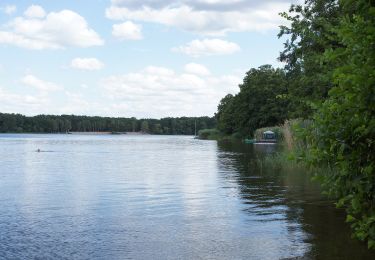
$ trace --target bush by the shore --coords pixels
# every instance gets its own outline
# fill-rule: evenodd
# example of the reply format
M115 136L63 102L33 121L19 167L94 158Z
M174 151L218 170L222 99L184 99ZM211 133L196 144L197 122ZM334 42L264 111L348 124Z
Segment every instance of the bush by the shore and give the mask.
M215 129L203 129L199 131L198 134L199 139L206 140L216 140L220 138L221 136L221 134L219 130Z

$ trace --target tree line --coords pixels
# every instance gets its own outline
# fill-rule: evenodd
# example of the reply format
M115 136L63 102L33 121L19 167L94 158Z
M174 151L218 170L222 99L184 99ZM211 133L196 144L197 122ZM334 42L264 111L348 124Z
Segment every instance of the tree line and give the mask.
M298 138L306 144L305 150L299 151L298 157L309 164L330 169L315 177L322 181L323 186L330 195L337 199L337 205L347 208L347 221L351 223L355 237L368 243L369 248L375 248L375 0L305 0L304 5L292 5L288 11L280 14L289 22L290 26L280 26L279 37L286 38L284 48L280 53L279 60L285 63L285 68L275 69L268 65L251 69L246 75L237 95L227 95L220 102L216 116L218 121L218 128L227 135L252 136L255 129L280 124L286 119L297 119L309 122L308 127L300 129Z
M289 102L281 96L287 93L287 79L286 72L282 69L276 69L269 65L264 65L258 68L254 68L247 72L242 84L239 85L240 91L237 95L228 94L220 102L216 115L218 122L218 129L226 135L248 136L252 136L255 130L262 127L279 125L287 118L287 114Z
M29 117L18 114L12 114L0 113L0 133L55 133L78 132L140 132L152 134L181 135L195 135L195 125L197 131L203 129L216 127L216 119L212 117L188 117L153 119L119 118L109 117L65 115L40 115Z

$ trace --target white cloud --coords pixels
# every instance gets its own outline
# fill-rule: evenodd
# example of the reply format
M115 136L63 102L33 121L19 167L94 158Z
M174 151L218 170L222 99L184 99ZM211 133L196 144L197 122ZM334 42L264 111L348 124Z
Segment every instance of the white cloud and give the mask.
M254 31L265 31L274 29L278 29L279 25L286 22L277 14L288 9L293 0L280 0L260 1L238 0L227 1L221 0L195 0L191 1L185 0L177 1L160 1L150 0L146 1L124 0L115 0L110 7L106 8L106 17L115 20L129 20L158 23L163 25L176 27L183 30L208 35L224 35L229 32Z
M9 15L11 15L17 11L17 7L14 5L6 5L5 7L1 8L0 9L2 11L6 14Z
M105 92L105 96L113 100L110 102L112 110L130 116L145 117L186 116L213 115L216 111L218 103L222 97L229 93L236 93L238 90L238 85L241 81L241 77L235 75L213 76L205 73L205 75L191 72L192 68L206 68L198 64L186 64L185 69L186 73L178 73L168 68L151 66L137 72L110 76L101 80L101 86Z
M114 24L112 28L112 35L116 37L121 39L134 40L139 40L143 38L142 33L142 26L140 25L134 24L134 23L130 21L126 21L126 22L119 24Z
M33 87L42 92L56 91L64 89L59 85L54 83L42 80L31 74L28 74L22 78L21 81L25 85Z
M24 95L19 94L11 93L0 87L0 111L8 113L16 113L14 112L23 113L40 113L41 110L46 107L48 103L48 99L44 96L36 96L24 94Z
M145 73L151 75L166 77L171 77L175 75L175 72L173 70L163 67L153 66L149 66L144 69L144 71Z
M39 98L35 96L29 95L19 95L7 92L7 91L2 88L0 88L0 99L1 103L5 102L9 103L10 102L18 103L35 104L39 104L40 102Z
M102 62L95 58L76 58L71 61L71 65L70 65L72 68L84 70L99 70L103 68L104 66L104 64Z
M7 30L0 31L0 43L7 44L29 49L35 49L39 50L44 49L59 49L71 46L84 47L103 45L104 41L100 37L94 30L90 28L86 20L78 14L69 10L63 10L59 12L51 12L47 14L45 18L40 19L35 17L42 15L42 9L34 6L29 8L26 12L26 14L33 17L18 17L9 22L6 26Z
M31 5L24 13L25 16L29 18L42 18L46 16L46 12L45 11L41 6L37 5Z
M62 106L58 109L58 113L61 114L87 114L91 112L92 112L94 104L84 99L84 98L81 94L77 93L73 93L68 91L65 91L66 100Z
M9 92L5 89L0 87L0 111L7 113L19 113L28 115L45 114L82 114L93 115L104 114L111 115L111 111L105 106L96 102L88 101L79 93L73 93L66 91L61 93L59 100L50 95L45 95L45 93L40 93L36 95L21 94Z
M15 93L10 92L5 89L0 87L0 111L7 113L19 113L28 115L45 114L75 114L98 115L106 115L110 116L113 115L113 108L104 103L100 104L93 101L87 100L79 93L74 93L67 91L61 92L58 98L55 97L44 92L40 92L34 95Z
M235 43L219 39L205 39L201 40L194 40L186 44L186 45L173 48L172 51L179 52L195 57L203 56L218 55L225 55L234 53L240 50L240 47Z
M90 84L89 91L93 93L95 97L80 93L86 93L88 86L84 83L77 86L76 92L63 88L57 84L40 79L28 72L20 82L39 91L32 95L27 94L30 90L24 90L22 94L11 93L0 88L0 111L21 113L31 115L47 113L52 114L80 114L110 116L136 117L141 118L147 117L154 118L173 116L189 116L212 115L216 112L219 101L228 93L234 94L238 92L238 85L242 80L243 75L232 74L228 75L214 75L204 66L200 64L189 63L182 67L182 73L169 68L154 66L148 66L141 70L117 75L113 75L103 78L99 82L99 89L95 89L96 85ZM52 90L62 90L57 93L52 93Z
M137 0L111 0L112 6L125 6L134 9L144 6L155 8L165 8L170 6L174 6L187 5L197 10L212 10L229 11L245 9L255 9L261 7L265 1L241 0L178 0L180 1L172 0L145 0L141 1ZM297 2L299 1L287 0L266 0L274 4L285 3Z
M200 64L194 63L188 63L190 64L186 64L184 69L187 73L199 75L204 76L210 75L210 71L204 66Z

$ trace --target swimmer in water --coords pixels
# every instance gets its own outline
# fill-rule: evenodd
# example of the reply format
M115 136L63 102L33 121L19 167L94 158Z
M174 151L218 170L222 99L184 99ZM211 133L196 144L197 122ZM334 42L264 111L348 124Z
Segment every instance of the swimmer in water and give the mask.
M41 151L38 147L37 152L41 152Z

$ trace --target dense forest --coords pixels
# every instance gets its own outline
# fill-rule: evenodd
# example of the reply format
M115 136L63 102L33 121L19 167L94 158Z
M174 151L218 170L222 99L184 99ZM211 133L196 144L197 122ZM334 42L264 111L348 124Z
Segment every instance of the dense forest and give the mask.
M55 133L78 132L140 132L152 134L181 135L194 135L195 131L195 125L197 130L208 128L213 128L217 125L215 118L209 117L187 117L173 118L151 119L122 118L78 116L72 115L63 115L59 116L51 115L40 115L31 117L27 117L19 114L6 114L0 113L0 132L5 133L21 133L25 132L32 133Z
M292 5L289 11L281 14L289 22L290 26L282 26L278 36L287 39L278 59L286 64L283 69L275 69L268 65L250 70L246 75L237 95L227 95L221 101L218 107L217 117L219 130L228 135L245 136L252 136L256 129L280 124L286 119L294 119L300 122L308 122L305 127L297 126L299 135L294 137L306 145L297 152L296 157L313 166L326 168L315 178L320 180L328 194L337 200L337 206L345 207L347 211L347 221L351 223L355 237L368 243L369 248L375 248L375 0L306 0L304 5Z

